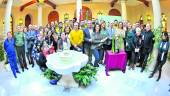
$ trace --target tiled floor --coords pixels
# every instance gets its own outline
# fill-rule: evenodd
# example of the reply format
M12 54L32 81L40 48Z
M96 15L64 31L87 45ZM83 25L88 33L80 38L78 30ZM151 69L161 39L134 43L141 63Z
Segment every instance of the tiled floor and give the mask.
M148 78L149 74L149 72L140 73L140 69L137 69L133 71L131 70L127 70L125 74L120 71L113 71L109 72L110 76L106 76L104 66L100 65L98 73L97 76L98 80L93 82L92 83L89 87L85 88L73 88L68 92L63 91L63 87L62 86L50 85L48 80L44 77L38 67L38 66L33 67L35 68L29 68L29 70L24 72L24 73L19 74L17 79L13 78L11 71L8 71L3 68L1 63L0 78L0 96L170 96L170 92L168 92L168 91L170 87L168 86L170 82L170 64L167 63L163 68L162 77L160 81L156 83L156 79L157 75L153 76L155 77L151 79ZM8 65L7 69L10 70Z

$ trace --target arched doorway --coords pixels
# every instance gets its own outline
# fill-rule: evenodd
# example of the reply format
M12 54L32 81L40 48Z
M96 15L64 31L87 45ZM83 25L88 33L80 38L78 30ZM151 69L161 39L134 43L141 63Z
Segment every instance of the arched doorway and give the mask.
M86 20L87 18L86 18L88 14L88 19L88 20L92 20L92 14L91 9L85 6L82 6L82 20ZM76 10L74 16L75 18L76 16Z
M115 9L112 9L109 11L109 15L112 16L121 16L121 14L119 10Z
M53 11L49 13L48 18L48 23L52 22L53 21L57 21L55 20L59 21L59 15L57 11Z
M30 15L28 13L25 17L25 26L28 27L31 23L32 25L32 20Z

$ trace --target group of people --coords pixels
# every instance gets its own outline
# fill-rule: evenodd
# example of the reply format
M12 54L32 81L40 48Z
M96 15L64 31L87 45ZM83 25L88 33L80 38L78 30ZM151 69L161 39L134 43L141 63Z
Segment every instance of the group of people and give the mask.
M88 55L89 59L88 60L88 64L92 64L95 67L99 67L99 63L104 65L103 61L106 50L111 50L117 53L120 51L125 51L127 54L127 64L129 67L129 69L135 69L135 65L141 67L141 72L143 72L147 65L147 61L149 56L152 52L154 43L154 35L151 29L151 25L148 23L145 25L138 22L132 25L126 21L120 22L116 20L110 21L108 26L104 20L88 21L83 21L78 23L75 17L73 20L67 20L63 22L58 22L56 21L51 23L44 27L39 27L35 25L29 25L28 28L21 25L17 25L17 33L16 31L12 37L11 32L7 32L7 38L4 42L4 48L7 54L8 59L13 73L17 79L16 73L20 73L20 72L17 66L17 62L19 63L23 73L26 68L28 70L26 59L26 56L29 64L34 68L34 60L38 64L41 70L44 71L47 69L46 62L46 57L50 54L60 51L65 50L72 50L79 51L83 53ZM162 39L159 44L157 61L154 69L149 78L153 77L153 75L159 70L159 75L157 81L159 81L161 74L162 66L165 64L167 57L169 46L169 40L168 33L162 31ZM95 59L93 64L92 60L92 55ZM139 63L139 65L135 64ZM15 52L16 49L16 54Z

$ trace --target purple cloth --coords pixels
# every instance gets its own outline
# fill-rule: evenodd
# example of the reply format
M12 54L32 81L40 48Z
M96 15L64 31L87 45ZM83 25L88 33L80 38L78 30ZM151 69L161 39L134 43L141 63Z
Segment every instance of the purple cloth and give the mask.
M126 52L122 51L119 53L112 53L112 51L107 51L105 57L106 71L106 75L109 76L108 71L111 69L119 69L123 71L123 73L125 73L126 67L126 57L127 59L126 55L127 57Z

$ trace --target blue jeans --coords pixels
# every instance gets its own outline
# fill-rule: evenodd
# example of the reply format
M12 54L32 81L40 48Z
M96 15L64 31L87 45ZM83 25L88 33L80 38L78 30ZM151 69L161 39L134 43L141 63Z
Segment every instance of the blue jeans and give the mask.
M97 67L99 62L102 58L103 50L101 49L92 49L92 52L95 58L94 66L96 66Z

